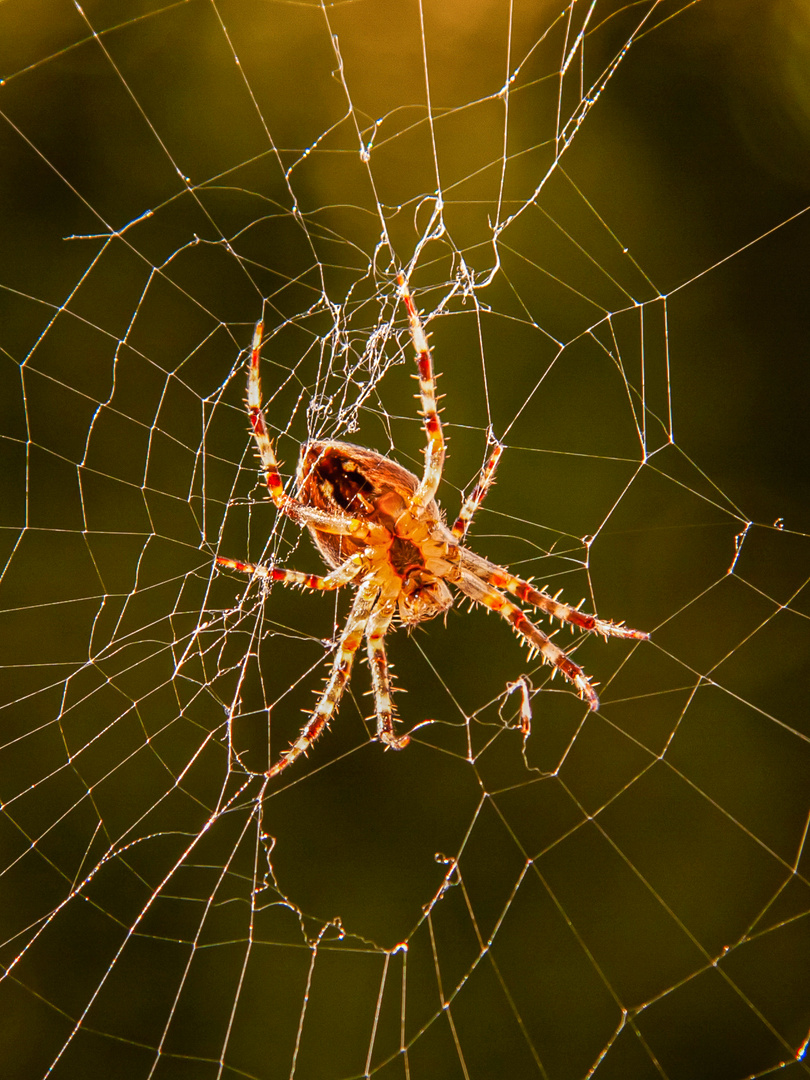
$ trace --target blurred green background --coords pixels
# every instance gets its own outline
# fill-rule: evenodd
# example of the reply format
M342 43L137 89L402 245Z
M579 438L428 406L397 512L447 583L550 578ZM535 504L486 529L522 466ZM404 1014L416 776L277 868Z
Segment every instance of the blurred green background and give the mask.
M258 3L8 0L0 6L0 545L0 804L3 1076L79 1077L738 1077L809 1072L800 1050L810 1031L808 821L808 326L810 11L801 0L616 3ZM440 500L451 518L486 457L488 429L507 446L496 483L471 531L470 546L592 610L654 633L651 645L584 641L576 654L603 694L598 716L525 656L505 625L467 608L390 642L404 731L426 719L403 754L384 754L370 736L367 670L361 662L332 729L284 781L263 784L270 708L273 757L296 733L349 600L258 588L211 567L215 553L319 571L317 553L263 496L244 412L244 351L263 312L265 409L288 475L306 435L349 438L420 469L422 439L394 273L413 260L411 286L430 324L450 449ZM511 681L531 676L533 733L523 745Z

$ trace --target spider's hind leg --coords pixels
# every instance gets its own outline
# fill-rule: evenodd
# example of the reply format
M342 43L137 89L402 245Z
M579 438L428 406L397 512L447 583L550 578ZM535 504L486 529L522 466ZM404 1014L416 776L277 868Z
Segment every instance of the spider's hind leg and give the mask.
M377 585L372 582L367 582L359 588L340 638L326 687L309 719L295 740L275 764L270 766L265 774L268 778L278 775L309 749L326 727L334 715L349 679L355 654L361 642L379 590Z
M390 600L380 602L371 614L366 627L367 650L372 679L372 691L374 696L378 738L386 748L403 749L410 741L409 735L397 736L394 730L394 710L391 695L390 673L384 646L384 637L390 625L395 609L395 601Z
M346 559L338 568L324 576L263 564L257 564L236 560L221 556L216 556L216 564L236 571L254 576L264 581L301 587L319 591L334 591L350 583L369 567L371 554L368 548Z
M467 570L456 584L459 589L476 602L500 614L512 627L553 669L558 670L575 686L579 694L594 712L599 709L599 697L590 679L579 666L526 616L521 609L495 588Z
M528 582L511 574L503 568L464 548L460 548L462 567L482 581L496 589L503 589L550 616L584 631L597 633L606 638L611 636L637 640L649 640L649 634L609 620L601 619L594 615L587 614L535 588Z

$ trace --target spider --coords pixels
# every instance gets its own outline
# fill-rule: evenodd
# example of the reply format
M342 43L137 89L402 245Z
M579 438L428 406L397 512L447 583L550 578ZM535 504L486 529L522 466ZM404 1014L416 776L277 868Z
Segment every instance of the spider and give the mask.
M356 593L338 644L325 689L294 742L264 774L275 777L307 752L334 716L350 677L354 657L365 637L372 680L378 739L386 748L400 750L409 744L409 735L396 735L390 678L383 640L396 615L409 628L447 611L454 601L449 584L470 600L500 614L543 660L568 679L593 711L599 708L598 696L589 678L506 594L574 627L603 635L646 641L648 634L574 609L470 550L462 543L475 513L492 484L503 447L497 442L452 527L448 527L435 499L445 460L445 443L437 406L435 378L427 335L403 273L396 278L407 313L417 366L423 423L427 439L422 479L381 454L346 442L313 440L302 445L296 476L296 495L285 492L261 405L260 358L264 323L258 322L253 335L248 380L247 407L267 489L279 511L308 529L330 572L323 576L217 556L217 564L261 579L323 592L354 584Z

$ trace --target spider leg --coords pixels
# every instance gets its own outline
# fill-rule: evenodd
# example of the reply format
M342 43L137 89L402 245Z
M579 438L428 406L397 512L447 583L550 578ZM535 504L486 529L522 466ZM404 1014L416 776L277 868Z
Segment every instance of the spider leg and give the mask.
M470 525L474 515L494 481L494 475L504 447L496 440L494 449L481 471L478 482L472 493L465 501L456 520L453 525L451 531L454 537L458 540L463 539Z
M590 680L579 666L572 661L563 650L557 646L514 604L496 588L467 571L463 571L460 580L454 582L458 588L473 600L497 612L511 624L514 630L528 641L532 648L540 654L545 662L561 672L574 686L592 710L599 710L599 698Z
M269 778L276 776L307 752L333 717L349 679L355 654L363 638L364 632L379 592L379 586L372 581L368 581L359 588L340 638L337 650L326 686L313 712L296 739L275 764L269 767L265 775Z
M216 564L244 573L256 576L264 580L322 591L333 591L351 582L370 566L370 551L366 551L358 553L345 560L340 566L325 576L310 574L290 569L273 567L262 564L255 564L218 556L216 558Z
M408 745L411 739L407 735L399 737L394 733L394 711L391 696L390 674L383 640L391 622L395 609L395 600L379 602L371 614L366 627L366 635L369 666L371 670L378 738L388 748L401 749Z
M323 532L341 535L349 535L368 542L382 542L385 538L385 530L359 518L322 511L304 504L292 495L285 493L272 443L261 406L260 355L264 322L260 320L256 325L252 341L248 380L247 401L251 427L258 450L265 482L272 499L279 510L297 522L314 527Z
M551 616L585 631L598 633L607 639L611 636L639 640L648 640L650 634L627 627L622 623L617 623L584 613L535 588L524 580L514 576L504 569L465 548L460 548L460 559L462 567L496 589L503 589Z
M411 508L416 509L426 506L434 499L441 478L445 455L445 443L437 406L435 379L430 349L425 331L404 276L400 273L397 279L408 315L412 340L416 354L423 420L427 438L424 473L418 488L410 502Z

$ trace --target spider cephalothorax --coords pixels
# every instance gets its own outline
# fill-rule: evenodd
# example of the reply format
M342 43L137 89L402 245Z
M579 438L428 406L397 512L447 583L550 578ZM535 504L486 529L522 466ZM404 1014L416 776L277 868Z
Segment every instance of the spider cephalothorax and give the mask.
M273 777L306 752L334 715L350 674L354 657L365 636L372 677L378 737L387 747L402 749L410 739L395 733L389 673L383 640L396 614L409 627L447 611L454 601L450 585L473 601L501 614L542 658L569 679L593 710L600 705L594 688L582 669L543 633L505 593L581 630L640 640L648 634L580 612L550 596L461 544L474 514L492 483L502 448L498 442L452 528L445 523L435 499L446 452L436 403L435 380L427 337L403 275L398 278L416 352L422 412L427 439L425 470L422 479L380 454L352 444L334 441L312 441L303 446L297 470L295 497L285 493L262 411L259 368L263 326L259 322L254 333L248 382L248 410L268 489L279 511L307 527L331 573L321 576L218 557L216 563L269 580L327 592L352 583L357 589L323 694L295 742L266 772Z
M349 443L331 442L310 442L303 447L296 477L299 498L302 503L333 514L351 513L382 527L387 535L378 546L378 570L393 577L387 584L396 589L399 615L403 623L412 625L434 617L452 606L452 595L444 580L453 578L453 562L458 563L457 554L448 548L444 538L431 535L442 520L436 501L431 499L419 516L408 508L419 485L417 477L396 463L376 453ZM311 536L328 565L337 568L351 555L362 553L367 545L351 537L327 532L310 524Z

